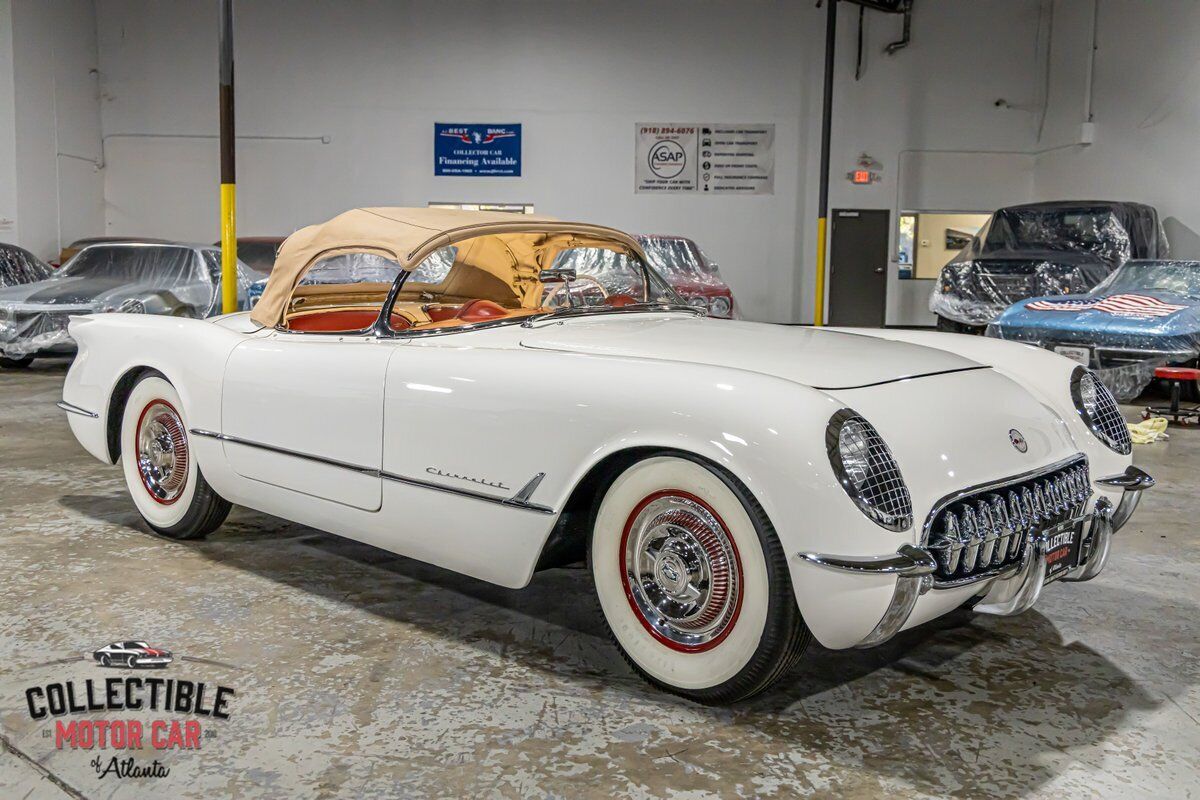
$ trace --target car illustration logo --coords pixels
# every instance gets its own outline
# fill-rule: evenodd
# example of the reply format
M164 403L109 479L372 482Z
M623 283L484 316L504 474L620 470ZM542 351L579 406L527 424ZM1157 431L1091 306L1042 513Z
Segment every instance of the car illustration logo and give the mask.
M1022 433L1016 429L1010 429L1009 434L1009 438L1010 442L1015 449L1022 453L1026 453L1028 449L1028 445L1026 440Z
M95 650L92 655L95 661L102 667L122 667L139 669L164 668L173 661L172 653L164 649L150 646L147 642L139 640L113 642Z

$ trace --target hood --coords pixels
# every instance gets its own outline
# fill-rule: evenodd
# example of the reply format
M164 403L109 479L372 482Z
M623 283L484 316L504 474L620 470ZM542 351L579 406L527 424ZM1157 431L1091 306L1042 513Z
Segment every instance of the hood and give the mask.
M667 314L617 314L568 319L559 324L541 322L521 332L522 347L588 354L697 363L771 375L819 389L851 388L913 377L981 367L977 362L944 351L846 332L728 320L715 320L675 313Z
M993 324L994 334L1002 338L1039 339L1052 339L1056 341L1172 350L1195 349L1200 340L1200 301L1165 292L1136 292L1140 296L1149 297L1165 304L1186 307L1161 316L1117 313L1101 308L1069 309L1072 302L1091 305L1116 296L1131 294L1122 292L1115 295L1057 295L1032 298L1012 305ZM1028 308L1031 303L1043 302L1066 306L1061 310L1042 310Z
M42 281L0 290L0 305L59 306L106 304L154 290L155 286L144 283L131 283L125 279L81 277L54 277Z

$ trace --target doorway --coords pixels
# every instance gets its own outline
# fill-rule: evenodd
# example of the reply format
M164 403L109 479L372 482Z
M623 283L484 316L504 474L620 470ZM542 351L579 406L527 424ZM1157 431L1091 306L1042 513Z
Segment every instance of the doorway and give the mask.
M885 324L889 254L890 212L885 209L834 209L831 216L831 235L829 317L830 325L864 327L881 327Z

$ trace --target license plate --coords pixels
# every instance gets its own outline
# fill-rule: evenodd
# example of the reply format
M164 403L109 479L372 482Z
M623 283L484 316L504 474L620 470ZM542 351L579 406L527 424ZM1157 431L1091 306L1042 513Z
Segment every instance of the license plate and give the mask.
M1086 366L1090 364L1090 349L1086 347L1054 346L1054 352Z
M1046 582L1056 579L1077 565L1082 535L1082 529L1080 525L1076 524L1047 534L1046 539Z

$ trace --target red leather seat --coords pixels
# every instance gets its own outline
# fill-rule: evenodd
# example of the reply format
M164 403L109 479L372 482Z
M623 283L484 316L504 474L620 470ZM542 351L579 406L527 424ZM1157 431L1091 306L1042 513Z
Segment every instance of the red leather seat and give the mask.
M623 307L634 304L638 302L635 298L626 294L615 294L607 297L604 301L604 305L611 307Z
M475 299L463 304L454 317L459 320L465 322L477 322L504 317L508 315L508 311L498 304L492 301L484 299Z
M1157 367L1154 372L1154 377L1167 380L1196 381L1200 380L1200 369L1181 367Z
M378 310L368 309L337 309L298 316L288 320L288 329L303 332L353 332L370 328L379 316ZM396 330L402 330L411 327L411 323L405 318L393 313L390 319L391 327Z
M431 303L424 306L422 310L426 313L430 322L440 322L456 318L462 307L458 305L436 304Z

